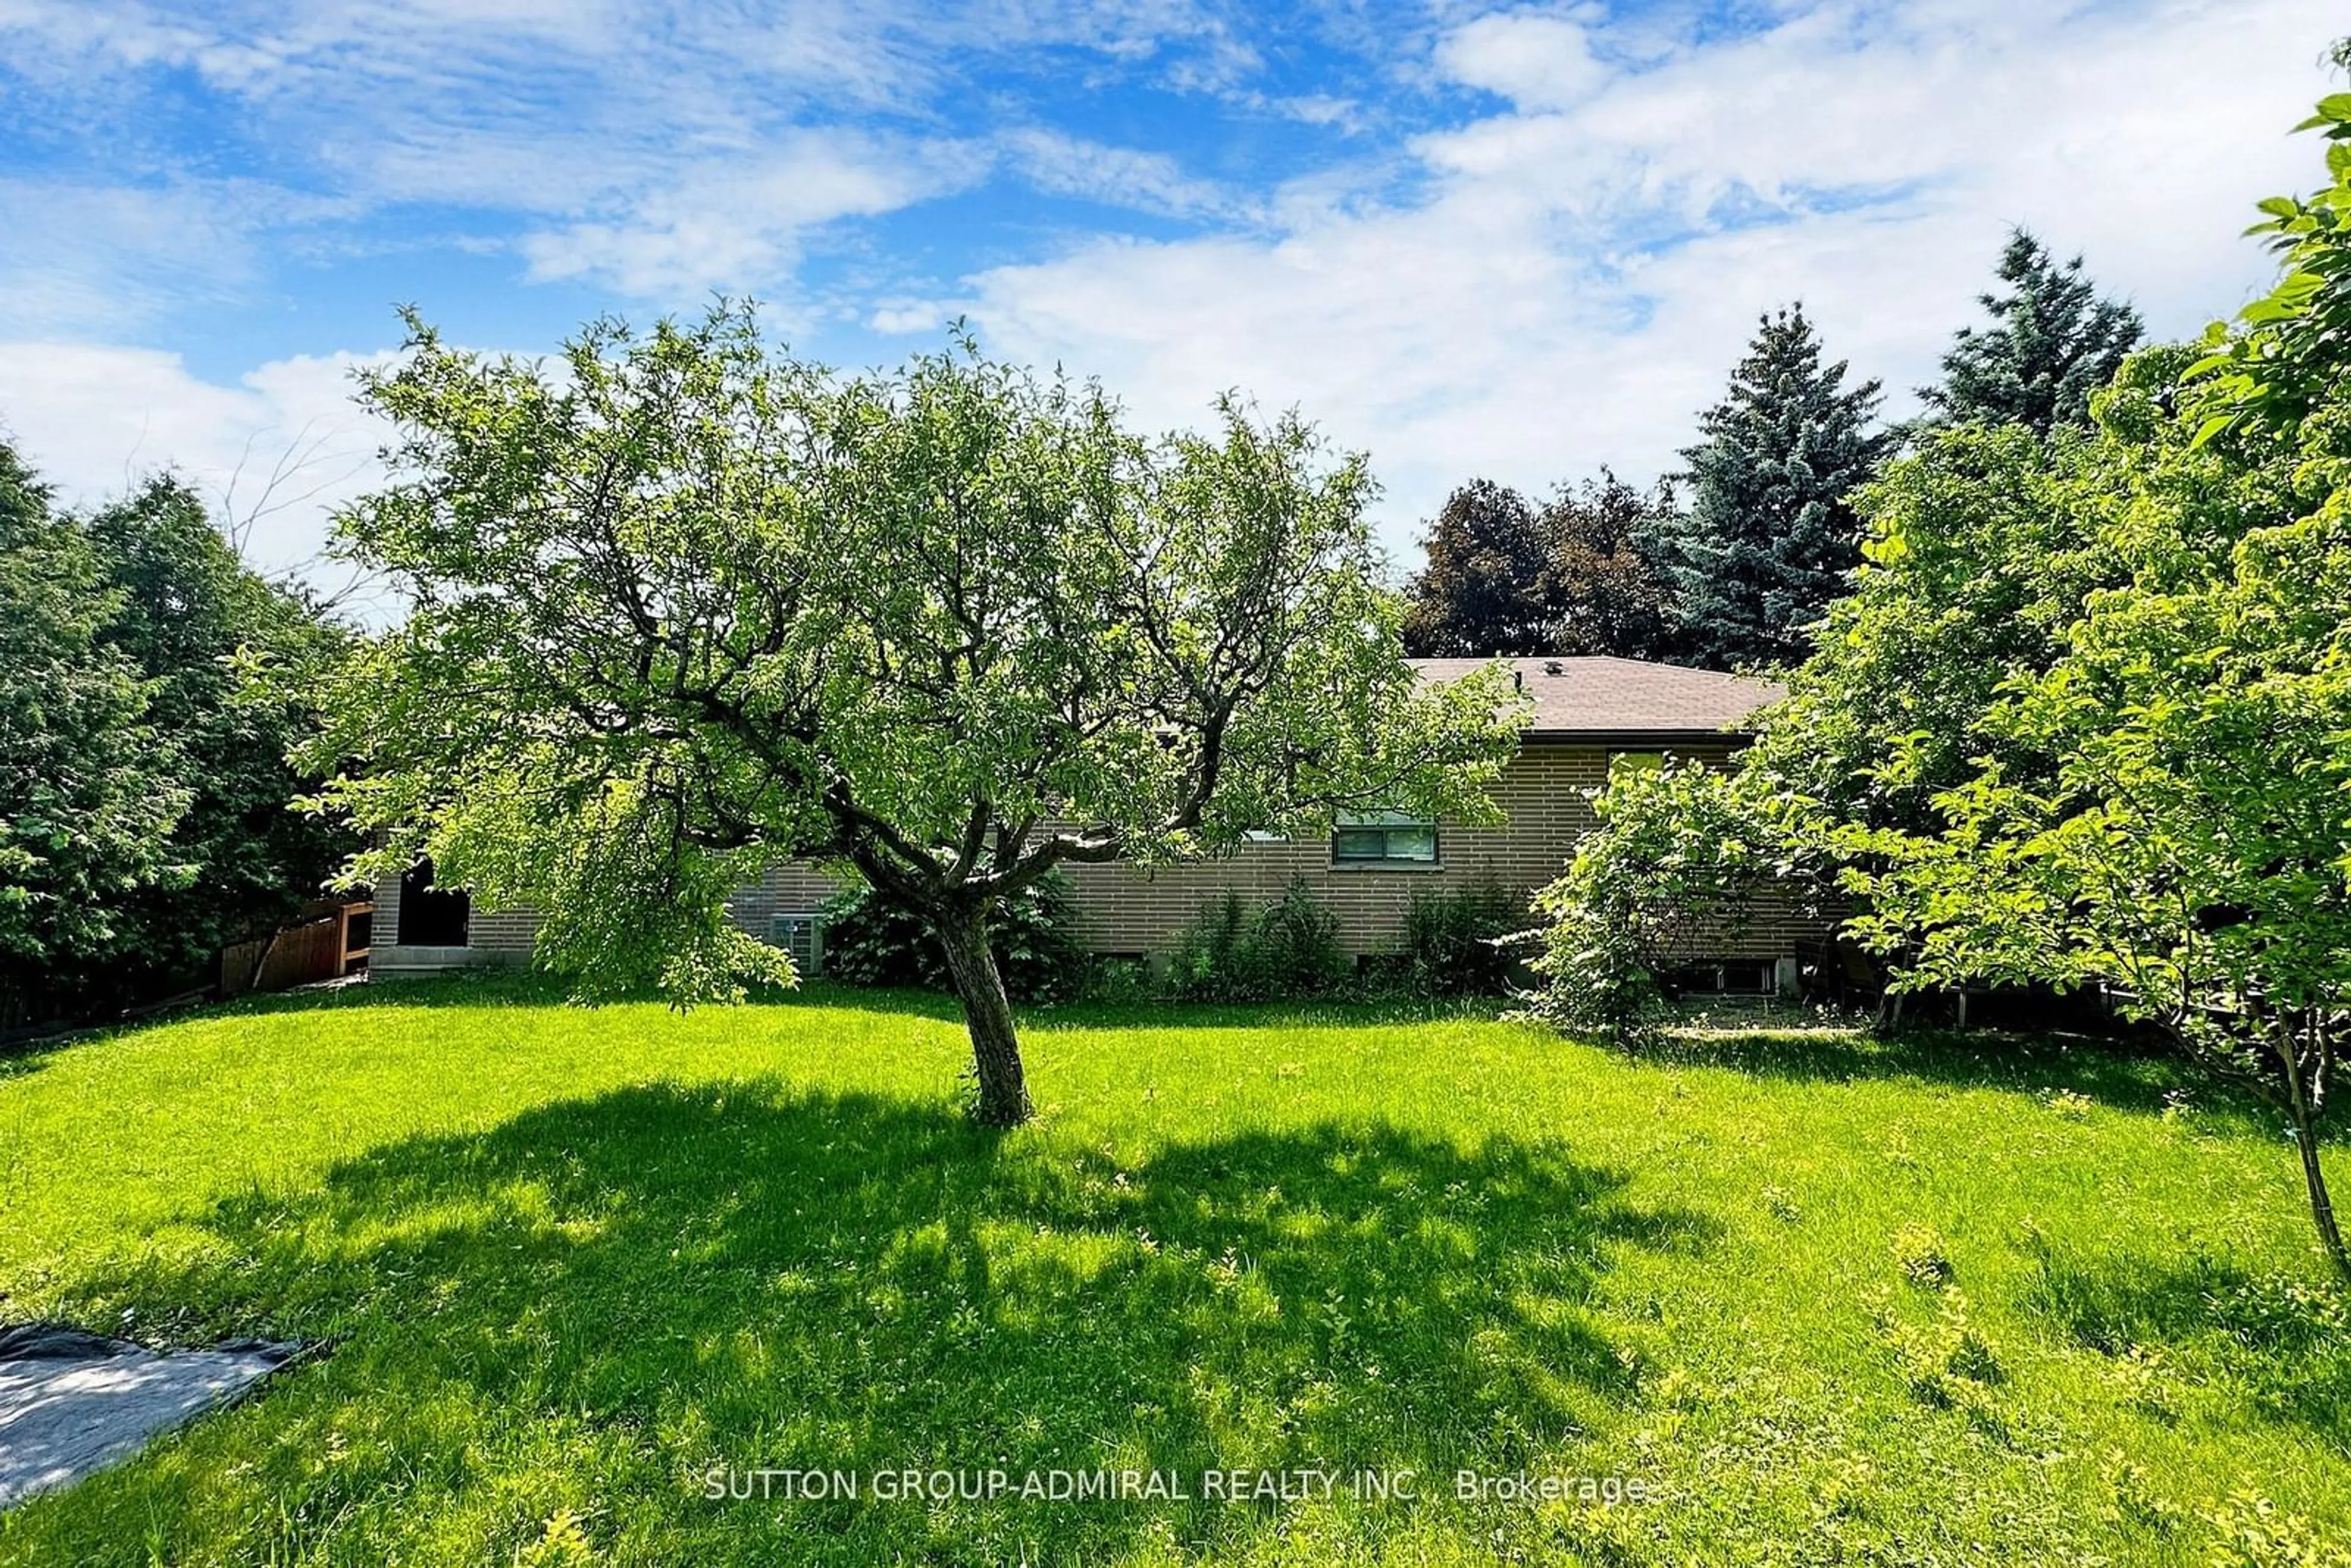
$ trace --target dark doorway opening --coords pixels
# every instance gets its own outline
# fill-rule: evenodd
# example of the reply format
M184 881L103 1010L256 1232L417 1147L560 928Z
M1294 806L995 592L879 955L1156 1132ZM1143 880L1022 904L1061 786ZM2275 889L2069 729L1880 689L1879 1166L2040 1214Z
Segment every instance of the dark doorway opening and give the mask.
M470 896L463 890L443 890L434 886L432 863L426 859L402 873L397 939L399 946L455 947L468 946Z

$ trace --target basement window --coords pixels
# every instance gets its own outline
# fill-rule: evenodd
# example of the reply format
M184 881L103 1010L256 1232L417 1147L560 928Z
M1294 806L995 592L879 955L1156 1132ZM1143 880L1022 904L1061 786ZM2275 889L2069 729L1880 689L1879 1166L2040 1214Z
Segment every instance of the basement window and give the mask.
M1433 866L1438 862L1438 840L1436 823L1396 813L1382 813L1365 817L1343 819L1335 826L1332 843L1332 862L1341 865L1394 865Z

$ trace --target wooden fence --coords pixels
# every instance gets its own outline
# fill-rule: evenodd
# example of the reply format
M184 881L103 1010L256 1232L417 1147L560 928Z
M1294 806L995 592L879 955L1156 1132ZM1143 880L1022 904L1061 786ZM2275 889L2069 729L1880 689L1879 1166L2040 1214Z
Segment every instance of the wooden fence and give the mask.
M367 963L373 904L365 902L316 906L295 923L267 936L222 950L219 989L224 998L250 991L277 991L347 975Z

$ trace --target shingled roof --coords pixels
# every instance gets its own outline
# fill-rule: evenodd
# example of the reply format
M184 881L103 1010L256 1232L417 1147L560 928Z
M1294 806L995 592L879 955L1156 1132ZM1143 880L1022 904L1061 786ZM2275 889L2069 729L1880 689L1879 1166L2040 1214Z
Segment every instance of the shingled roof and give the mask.
M1687 738L1747 730L1751 715L1785 695L1782 685L1756 678L1610 656L1507 659L1533 704L1527 736L1540 739ZM1461 677L1491 661L1479 659L1441 658L1412 660L1426 680L1445 681Z

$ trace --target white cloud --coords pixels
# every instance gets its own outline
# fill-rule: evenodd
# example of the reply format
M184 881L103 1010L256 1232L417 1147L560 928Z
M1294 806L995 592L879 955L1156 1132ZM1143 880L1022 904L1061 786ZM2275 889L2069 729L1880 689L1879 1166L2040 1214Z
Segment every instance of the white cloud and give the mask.
M406 204L474 209L503 223L529 279L586 279L665 307L713 289L788 296L811 234L838 220L882 214L970 184L1005 165L1066 193L1090 193L1118 179L1147 211L1200 213L1227 204L1155 154L1123 152L1043 132L1000 149L951 129L956 99L986 62L1033 64L1044 50L1071 51L1180 88L1218 83L1253 68L1254 55L1195 0L1003 0L943 11L908 0L822 0L720 5L662 0L316 0L296 8L256 0L0 0L0 68L94 124L110 120L152 157L145 105L156 69L193 72L234 112L237 135L285 152L355 213ZM18 329L79 329L88 302L52 287L14 315ZM63 229L54 249L88 256L102 243Z
M1353 99L1326 94L1307 94L1275 99L1272 106L1288 117L1311 125L1332 127L1353 134L1363 128L1364 119L1362 105Z
M1453 484L1478 473L1535 488L1611 464L1631 477L1667 468L1764 309L1801 298L1822 324L1832 350L1906 398L1974 307L2009 225L2032 226L2063 255L2083 250L2101 284L2138 302L2158 335L2183 335L2237 305L2268 266L2238 235L2255 198L2314 180L2317 148L2283 134L2325 86L2316 61L2336 22L2300 0L2158 0L2150 7L2003 12L1951 0L1876 6L1830 0L1744 38L1599 49L1579 24L1518 15L1474 20L1437 44L1436 65L1458 81L1505 93L1512 107L1413 143L1422 183L1412 199L1367 204L1357 193L1287 193L1272 232L1159 242L1095 238L1047 259L981 271L959 302L998 351L1096 370L1153 423L1195 423L1216 391L1238 384L1273 405L1297 402L1344 444L1368 446L1391 494L1383 514L1399 548Z
M87 506L120 493L154 468L174 468L215 507L216 515L243 530L247 560L272 572L310 569L320 582L340 580L332 569L316 570L327 510L361 493L381 477L374 455L390 431L351 401L351 373L360 365L383 362L389 354L302 356L269 362L228 385L195 376L177 355L153 350L71 342L0 341L0 425L67 506Z
M329 204L246 180L191 180L108 185L0 175L0 233L8 236L0 252L0 338L122 330L251 282L262 271L261 233L272 224L290 228L319 217Z
M1560 109L1585 99L1607 81L1611 71L1593 53L1590 36L1583 25L1567 18L1529 14L1499 14L1478 18L1445 36L1437 49L1437 64L1443 76L1456 82L1498 93L1528 109Z
M2314 181L2316 147L2282 134L2325 86L2315 62L2340 21L2311 0L1772 0L1771 28L1736 37L1674 33L1685 6L1615 21L1595 7L1471 16L1438 34L1367 21L1359 64L1435 91L1272 96L1259 54L1191 0L1010 0L925 17L906 0L705 6L639 0L323 0L298 8L239 0L179 7L125 0L0 0L11 68L67 103L165 65L203 78L254 141L300 149L326 197L157 170L104 189L17 178L0 189L0 417L77 497L118 489L139 464L175 461L215 494L240 465L257 474L310 431L331 438L311 469L339 496L375 440L346 402L348 358L281 360L230 382L204 379L168 352L122 346L268 277L276 249L310 220L413 203L481 212L530 277L582 281L668 306L720 287L790 297L796 267L840 225L994 179L1198 223L1208 232L1168 242L1099 234L978 272L930 299L886 258L819 302L885 335L968 314L999 351L1100 373L1153 424L1196 423L1224 388L1301 405L1342 442L1372 449L1395 544L1471 473L1535 487L1611 463L1633 478L1667 466L1764 308L1802 298L1838 353L1906 393L1973 308L2009 224L2028 225L2176 335L2235 305L2267 265L2238 235L2256 197ZM975 126L952 102L980 57L1111 89L1137 82L1216 93L1248 113L1364 131L1482 105L1401 145L1384 133L1270 192L1233 192L1156 149L1119 147L1040 120L1014 80ZM272 515L260 547L283 562L316 547L317 501ZM113 110L134 127L144 100L128 89Z
M1177 162L1167 155L1108 145L1043 128L1030 127L1007 132L998 140L1007 163L1041 191L1140 211L1183 216L1213 214L1239 217L1252 209L1225 187L1186 175Z
M797 132L776 138L744 162L717 162L673 188L657 184L634 193L609 214L564 224L527 235L521 245L533 279L591 277L634 298L678 299L716 288L741 290L790 276L806 234L839 218L887 213L921 198L968 183L986 166L983 158L947 143L910 150L850 133Z

